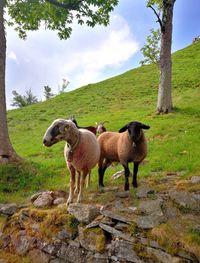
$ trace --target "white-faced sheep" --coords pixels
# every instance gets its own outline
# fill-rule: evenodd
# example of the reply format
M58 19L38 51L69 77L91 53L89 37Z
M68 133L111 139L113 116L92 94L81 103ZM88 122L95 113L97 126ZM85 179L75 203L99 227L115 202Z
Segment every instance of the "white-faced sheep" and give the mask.
M85 181L86 176L97 163L99 161L100 153L100 148L96 138L94 134L87 130L83 129L78 129L74 123L71 120L57 119L50 126L47 130L43 138L43 144L48 147L49 147L61 140L66 141L64 151L64 155L68 168L70 172L70 186L69 197L66 204L73 202L75 186L75 177L76 171L81 174L80 183L80 187L78 195L77 202L81 202L83 193L83 189Z
M129 182L128 178L130 173L128 163L132 162L134 163L133 176L133 182L132 180L133 187L137 187L137 177L138 167L147 154L147 143L144 134L143 129L149 129L150 127L146 125L139 122L134 121L130 122L120 129L119 132L104 132L98 137L98 141L100 145L101 151L100 159L98 164L99 166L99 186L102 187L104 186L103 181L104 174L107 167L113 162L120 162L124 168L125 178L125 183L124 187L125 191L129 189Z

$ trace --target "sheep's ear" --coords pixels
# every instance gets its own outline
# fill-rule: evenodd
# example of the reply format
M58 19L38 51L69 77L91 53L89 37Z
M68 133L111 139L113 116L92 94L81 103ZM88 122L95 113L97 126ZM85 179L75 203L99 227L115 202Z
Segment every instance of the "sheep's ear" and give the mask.
M141 124L141 128L144 129L150 129L150 126L143 124Z
M127 124L121 128L118 132L120 133L125 132L128 128L128 124Z

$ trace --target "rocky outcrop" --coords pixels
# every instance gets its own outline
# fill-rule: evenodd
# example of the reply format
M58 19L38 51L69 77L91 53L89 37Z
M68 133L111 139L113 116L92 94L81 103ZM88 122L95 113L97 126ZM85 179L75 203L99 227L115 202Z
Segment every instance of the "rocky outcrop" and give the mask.
M124 194L116 189L112 191L115 201L106 205L82 204L72 204L67 207L65 203L68 195L64 192L58 191L56 192L48 191L37 193L31 197L32 204L25 208L14 204L0 204L0 214L2 215L4 223L2 225L0 235L0 262L7 263L15 261L9 261L8 255L16 255L18 262L23 262L24 257L34 263L68 263L72 262L81 263L109 263L120 262L151 263L164 262L185 263L199 262L200 258L200 250L197 245L191 246L186 242L190 240L188 235L191 231L191 242L200 237L198 212L199 206L199 199L198 192L190 193L178 191L174 188L169 191L158 192L151 187L143 185L136 192L133 199L128 192ZM186 238L177 239L178 232L174 233L177 223L177 231L181 230L181 219L183 222ZM170 244L170 237L175 239ZM98 197L104 194L104 193L98 193Z

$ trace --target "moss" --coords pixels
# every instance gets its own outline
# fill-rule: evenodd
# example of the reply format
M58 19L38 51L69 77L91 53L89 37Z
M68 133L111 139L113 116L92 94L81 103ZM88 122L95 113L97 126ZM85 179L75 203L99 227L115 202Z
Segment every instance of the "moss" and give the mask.
M31 263L30 259L27 257L23 257L16 255L13 254L3 250L0 250L0 258L4 260L6 261L4 262L13 263Z
M34 220L38 222L39 222L43 221L46 216L47 216L48 212L49 211L45 210L33 208L33 209L28 210L29 212L29 216Z
M130 235L135 235L137 232L137 228L138 230L137 225L137 224L133 222L133 223L130 224L127 229L128 231L128 233L132 234Z
M96 228L84 229L83 232L84 238L88 240L91 244L95 244L95 248L98 252L102 253L103 252L105 248L106 238L104 232L101 228L97 227Z
M136 252L139 257L147 260L153 260L153 262L157 262L157 258L153 255L150 255L150 254L146 252L145 246L144 246L140 243L135 243L133 246L133 250Z
M149 237L153 239L159 243L159 245L160 245L166 249L168 253L172 254L176 254L178 252L180 243L179 237L176 232L174 228L169 224L162 224L157 227L151 230Z
M6 223L7 219L8 218L4 216L0 216L0 231L3 231L3 229Z

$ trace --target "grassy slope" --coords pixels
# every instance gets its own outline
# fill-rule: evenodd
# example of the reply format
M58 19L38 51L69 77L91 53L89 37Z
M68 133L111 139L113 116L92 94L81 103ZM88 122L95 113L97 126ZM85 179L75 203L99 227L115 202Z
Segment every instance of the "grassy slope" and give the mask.
M139 120L151 126L151 129L146 132L149 142L149 150L148 161L146 165L140 168L139 172L139 176L157 176L165 174L168 172L179 172L185 177L198 173L200 168L199 159L199 143L200 135L199 131L200 111L200 42L177 52L173 56L173 102L176 110L171 114L158 116L154 113L156 108L157 90L159 75L158 69L154 65L150 65L131 70L123 74L96 84L89 85L68 93L63 94L45 102L30 106L23 109L13 110L8 112L8 120L10 136L15 148L20 155L28 160L28 163L24 164L17 168L11 167L0 167L0 171L3 175L0 180L0 193L9 192L6 199L15 199L14 195L9 193L14 189L19 191L18 196L22 196L38 189L55 188L65 189L69 181L69 176L66 177L66 171L63 155L63 147L64 143L59 143L51 148L46 148L42 146L42 138L46 129L55 118L67 118L71 115L76 115L79 125L92 125L97 121L101 121L108 120L107 129L115 131L131 120ZM95 169L93 177L93 187L96 187L97 173ZM120 167L108 170L107 174L112 173ZM5 195L0 194L0 200L5 199ZM5 182L10 181L9 185Z

